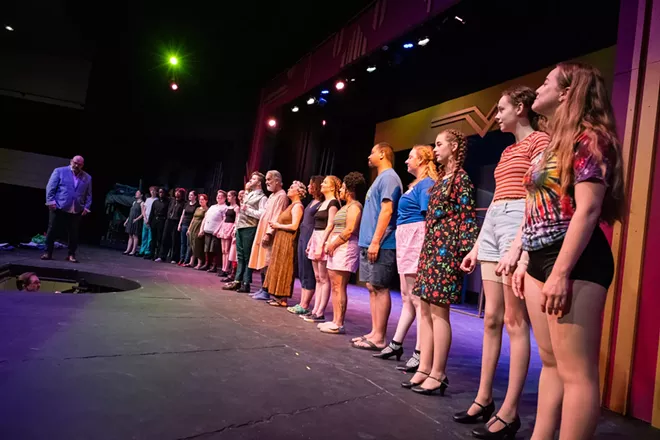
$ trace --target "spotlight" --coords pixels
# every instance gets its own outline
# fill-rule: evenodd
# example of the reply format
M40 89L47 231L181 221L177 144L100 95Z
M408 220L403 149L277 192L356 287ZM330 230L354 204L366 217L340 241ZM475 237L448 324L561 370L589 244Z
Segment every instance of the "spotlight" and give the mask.
M465 24L465 22L461 17L457 16L453 17L462 24Z
M366 71L370 73L374 72L377 69L375 65L373 65L368 67L367 67Z
M339 91L343 90L345 87L345 82L340 80L341 81L337 81L337 83L335 85L336 89Z
M320 107L324 107L327 103L327 100L322 97L320 97L317 102Z
M418 45L420 46L424 46L428 44L430 41L430 39L428 37L424 37L418 41Z
M173 91L179 90L178 89L179 87L174 81L170 86Z
M406 49L410 49L414 47L414 44L412 43L405 43L404 45L403 43L403 48Z
M330 91L326 89L322 90L321 93L322 95L326 95L330 93Z
M12 32L14 31L14 28L8 25L6 25L5 28L7 31Z
M351 78L350 81L350 82L354 82L357 80L355 78Z
M322 120L322 126L326 126L326 120Z
M272 128L275 128L277 125L277 121L273 118L272 118L267 121L267 125Z
M309 105L311 105L315 104L316 100L314 97L310 97L307 101L308 106Z
M293 106L295 107L292 107L291 111L295 113L299 111L299 107L297 106Z
M171 56L169 59L169 63L172 65L177 65L178 63L178 58L175 56Z

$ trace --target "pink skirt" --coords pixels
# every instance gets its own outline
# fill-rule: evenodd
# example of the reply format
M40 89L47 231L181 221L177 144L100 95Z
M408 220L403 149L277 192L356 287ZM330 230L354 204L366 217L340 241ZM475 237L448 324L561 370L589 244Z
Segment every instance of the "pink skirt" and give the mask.
M396 233L396 253L398 273L402 275L407 274L416 274L418 269L419 258L424 240L425 230L425 222L421 221L397 226Z
M232 234L234 230L235 224L236 223L222 223L221 228L219 234L221 239L226 239L224 240L230 239L232 238Z
M310 260L315 261L327 261L327 256L323 248L324 247L323 238L325 234L325 230L314 230L314 231L309 241L308 248L309 249L307 255ZM318 252L319 248L321 251L321 260L315 260L314 255Z
M327 269L338 271L344 271L354 273L356 272L359 266L360 249L358 243L358 237L352 236L349 240L336 248L332 256L327 256ZM331 242L334 238L340 235L340 233L332 233L328 241Z

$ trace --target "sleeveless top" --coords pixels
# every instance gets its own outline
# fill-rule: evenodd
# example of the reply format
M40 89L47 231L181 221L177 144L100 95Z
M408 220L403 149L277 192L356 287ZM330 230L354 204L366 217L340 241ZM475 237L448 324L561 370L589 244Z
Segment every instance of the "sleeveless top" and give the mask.
M336 214L334 218L334 226L333 233L340 233L344 231L346 227L347 215L348 210L351 205L357 204L362 211L362 204L358 201L355 200L350 203L342 207ZM354 230L352 235L357 235L359 231Z
M329 213L329 209L332 207L340 208L340 203L336 199L332 199L328 204L324 210L318 209L315 215L314 228L316 230L322 230L326 229L328 221Z
M224 222L227 223L235 223L236 217L236 210L231 207L228 208L225 214L225 218Z

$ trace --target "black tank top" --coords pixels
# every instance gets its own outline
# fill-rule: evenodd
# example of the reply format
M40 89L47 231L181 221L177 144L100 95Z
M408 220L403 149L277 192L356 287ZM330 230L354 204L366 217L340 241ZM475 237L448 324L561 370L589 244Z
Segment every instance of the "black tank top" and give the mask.
M335 198L328 203L327 207L323 210L319 209L316 213L314 217L314 230L324 230L327 226L329 214L328 210L332 207L340 208L340 204Z
M230 208L226 210L224 222L227 223L235 223L236 217L236 212L232 207L228 207Z

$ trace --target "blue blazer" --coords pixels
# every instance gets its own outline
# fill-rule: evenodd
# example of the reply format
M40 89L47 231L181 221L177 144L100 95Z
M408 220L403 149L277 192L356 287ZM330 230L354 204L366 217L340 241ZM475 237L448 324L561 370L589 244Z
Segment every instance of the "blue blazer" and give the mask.
M63 167L55 168L48 182L46 190L46 204L48 205L54 202L59 210L70 212L73 205L74 213L79 214L85 209L90 210L92 202L92 177L82 170L80 174L77 187L75 186L73 172L69 166Z

